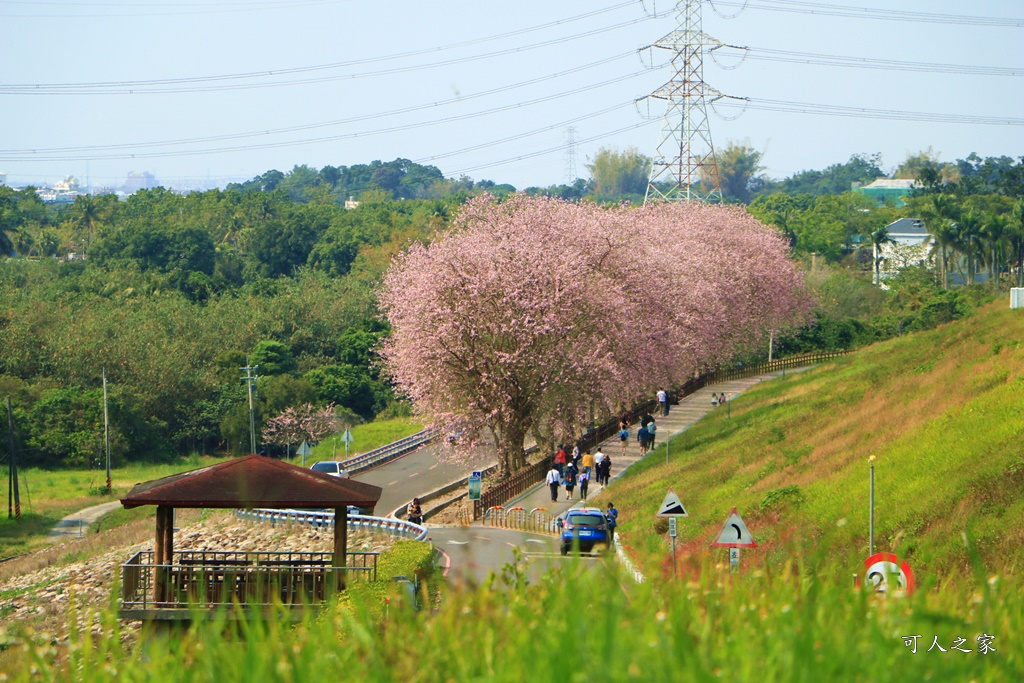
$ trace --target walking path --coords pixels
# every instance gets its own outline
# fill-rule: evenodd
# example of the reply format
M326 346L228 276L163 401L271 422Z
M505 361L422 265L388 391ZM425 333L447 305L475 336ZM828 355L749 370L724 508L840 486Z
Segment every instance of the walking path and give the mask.
M50 532L48 536L48 542L57 542L68 538L77 537L85 534L89 526L94 523L105 514L121 507L120 501L116 500L80 510L62 519Z
M672 406L668 416L654 415L657 426L655 447L687 429L713 410L729 410L729 405L716 407L711 402L712 395L724 393L729 401L744 391L765 380L783 376L784 372L780 371L742 379L725 381L701 389L682 399L678 405ZM554 516L561 515L570 508L586 505L580 498L578 485L571 500L566 500L564 487L560 488L557 502L552 503L548 484L541 483L503 506L506 510L519 505L528 511L537 508L543 508ZM617 435L600 444L600 449L612 458L611 483L634 463L640 460L640 452L636 437L638 423L630 426L630 439L627 445L626 456L622 455L621 445ZM590 484L588 498L593 498L604 489L593 480ZM795 370L787 370L790 375ZM668 457L672 457L670 447Z

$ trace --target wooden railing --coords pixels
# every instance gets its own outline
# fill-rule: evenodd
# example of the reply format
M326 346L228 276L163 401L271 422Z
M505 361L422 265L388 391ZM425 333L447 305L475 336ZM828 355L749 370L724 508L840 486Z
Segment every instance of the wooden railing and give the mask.
M171 564L155 565L153 551L142 551L130 558L122 567L122 611L176 608L205 608L237 604L246 607L276 605L312 605L324 602L331 594L332 578L343 572L346 580L376 580L377 553L347 553L345 567L335 567L333 553L304 553L183 551L175 553ZM163 598L158 601L154 587L161 582Z
M669 391L669 400L673 404L704 387L731 380L739 379L822 363L846 355L848 351L831 351L806 354L708 372L693 378ZM481 519L487 510L500 506L543 481L550 467L550 461L546 458L521 470L483 492L479 501L474 501L473 520ZM625 417L630 425L637 422L644 413L653 413L658 406L655 398L640 403L625 413L587 430L576 443L582 452L592 451L599 444L610 438L618 432L620 419Z

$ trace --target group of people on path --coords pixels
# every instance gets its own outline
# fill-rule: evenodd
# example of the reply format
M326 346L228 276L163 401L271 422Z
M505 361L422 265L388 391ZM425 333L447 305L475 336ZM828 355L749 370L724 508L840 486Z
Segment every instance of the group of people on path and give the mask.
M551 468L544 479L551 490L551 502L558 502L559 488L564 487L566 500L573 500L578 485L581 500L586 501L591 480L595 480L600 484L606 485L610 477L611 459L598 448L595 453L581 453L578 446L574 446L571 454L567 453L562 445L559 445L554 456Z
M640 422L640 426L637 431L637 441L639 445L641 456L645 455L653 448L657 431L657 425L653 416L646 412L641 418ZM620 420L619 427L619 436L623 457L625 457L630 436L629 423L629 417L624 417Z

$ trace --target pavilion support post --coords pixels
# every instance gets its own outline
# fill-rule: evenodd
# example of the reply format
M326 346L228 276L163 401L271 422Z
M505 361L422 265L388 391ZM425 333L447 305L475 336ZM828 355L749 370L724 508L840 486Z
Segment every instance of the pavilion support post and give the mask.
M340 568L336 572L333 583L337 590L345 589L346 573L343 568L347 565L347 540L348 513L347 506L341 507L335 509L334 542L334 559L333 566Z
M173 508L165 505L158 505L156 515L156 533L154 547L154 562L156 566L154 580L154 601L158 606L168 601L169 586L168 581L169 577L165 566L171 562L173 549Z

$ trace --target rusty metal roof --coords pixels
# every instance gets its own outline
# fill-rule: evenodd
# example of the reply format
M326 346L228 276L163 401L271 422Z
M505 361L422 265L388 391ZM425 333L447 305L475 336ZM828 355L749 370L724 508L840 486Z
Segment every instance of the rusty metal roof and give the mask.
M379 487L310 470L264 456L251 455L136 485L121 502L126 509L146 505L166 505L178 508L228 508L283 507L334 508L351 505L371 509L378 501L383 490Z

